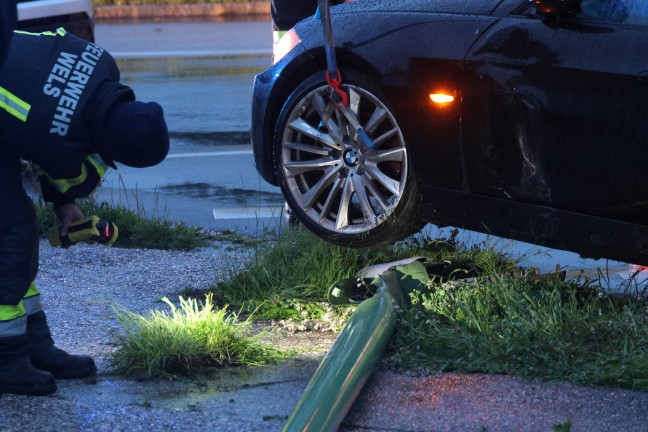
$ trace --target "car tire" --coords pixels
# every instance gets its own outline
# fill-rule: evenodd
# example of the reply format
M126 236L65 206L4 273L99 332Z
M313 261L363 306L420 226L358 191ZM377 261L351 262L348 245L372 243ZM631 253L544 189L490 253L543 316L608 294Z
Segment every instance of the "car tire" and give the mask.
M324 240L340 245L355 247L369 247L401 240L418 231L425 225L418 216L418 202L414 175L402 133L383 93L369 78L351 71L344 71L342 88L349 96L349 107L370 139L371 147L361 140L361 135L335 107L323 72L310 76L295 88L284 105L278 119L273 152L275 172L284 197L303 225Z

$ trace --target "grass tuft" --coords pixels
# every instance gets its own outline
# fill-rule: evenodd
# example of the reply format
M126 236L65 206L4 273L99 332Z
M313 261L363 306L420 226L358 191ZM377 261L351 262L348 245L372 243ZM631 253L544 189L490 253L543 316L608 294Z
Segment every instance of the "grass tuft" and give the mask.
M166 298L162 299L169 307L170 311L153 311L146 317L124 309L116 309L117 317L124 333L120 338L120 348L114 353L113 362L117 371L125 374L145 373L149 376L179 375L188 376L209 368L245 365L259 365L278 360L286 356L279 350L261 342L258 335L253 335L250 318L241 321L238 314L229 311L225 308L215 308L211 294L207 294L204 303L194 299L179 298L179 308Z

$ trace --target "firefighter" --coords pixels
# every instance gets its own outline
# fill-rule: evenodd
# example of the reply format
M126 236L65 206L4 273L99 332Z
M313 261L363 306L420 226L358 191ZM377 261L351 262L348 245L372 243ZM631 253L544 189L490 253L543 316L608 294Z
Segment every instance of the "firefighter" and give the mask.
M0 392L33 395L52 393L56 390L55 379L82 378L96 373L95 363L90 356L69 354L54 345L40 301L40 294L34 283L38 267L38 231L33 203L22 187L22 161L30 161L38 175L44 200L51 203L61 223L60 234L64 237L71 223L83 219L84 215L75 203L75 199L86 196L96 187L109 167L116 168L115 162L136 167L152 166L162 161L168 152L169 138L162 108L156 103L136 102L133 90L120 83L120 73L112 56L102 48L59 29L38 34L14 31L4 65L0 70Z

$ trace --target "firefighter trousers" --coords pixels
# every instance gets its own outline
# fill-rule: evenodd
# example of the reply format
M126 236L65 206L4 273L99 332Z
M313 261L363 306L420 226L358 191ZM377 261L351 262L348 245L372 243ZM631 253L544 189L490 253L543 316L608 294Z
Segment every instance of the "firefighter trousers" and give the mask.
M14 336L25 333L26 325L26 314L32 313L33 308L40 310L40 297L33 282L38 270L38 251L39 243L37 223L33 202L27 195L22 184L21 163L19 158L7 154L0 150L0 337Z

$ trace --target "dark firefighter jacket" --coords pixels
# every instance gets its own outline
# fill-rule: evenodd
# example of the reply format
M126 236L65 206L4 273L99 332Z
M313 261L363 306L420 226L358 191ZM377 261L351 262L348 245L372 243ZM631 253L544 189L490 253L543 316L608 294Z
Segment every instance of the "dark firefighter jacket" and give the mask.
M99 183L107 167L98 155L95 147L107 114L115 102L136 99L130 88L119 83L120 74L112 56L102 48L59 29L55 32L47 32L38 34L16 31L12 37L7 58L0 72L0 152L33 162L39 175L44 199L57 207L89 194Z

